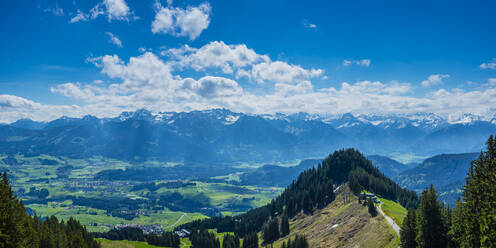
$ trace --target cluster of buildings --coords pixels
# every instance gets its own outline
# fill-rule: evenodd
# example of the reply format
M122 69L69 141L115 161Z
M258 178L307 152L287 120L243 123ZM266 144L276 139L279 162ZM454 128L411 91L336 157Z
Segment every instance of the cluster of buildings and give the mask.
M128 227L138 228L142 230L144 234L151 234L149 233L155 234L159 234L164 232L164 230L161 224L143 225L131 223L127 224L117 224L115 225L115 229L120 229Z
M380 203L380 201L375 194L371 193L366 193L362 192L361 194L360 192L360 197L364 199L367 199L371 198L374 203Z
M189 236L190 234L190 232L185 229L180 230L173 232L181 238L184 238Z

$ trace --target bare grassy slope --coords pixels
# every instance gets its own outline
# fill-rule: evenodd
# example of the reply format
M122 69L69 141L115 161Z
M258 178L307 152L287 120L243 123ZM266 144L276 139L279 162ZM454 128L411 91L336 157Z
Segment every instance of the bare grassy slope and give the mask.
M340 189L336 196L336 200L325 208L315 212L311 215L306 215L302 214L298 215L290 221L291 233L289 237L293 238L297 234L304 234L307 238L311 247L323 247L321 248L333 247L399 247L398 239L381 215L372 218L368 212L367 207L358 204L358 198L352 195L351 202L345 205L343 201L343 191L350 191L346 184ZM283 241L287 240L287 236L274 243L274 247L280 247Z

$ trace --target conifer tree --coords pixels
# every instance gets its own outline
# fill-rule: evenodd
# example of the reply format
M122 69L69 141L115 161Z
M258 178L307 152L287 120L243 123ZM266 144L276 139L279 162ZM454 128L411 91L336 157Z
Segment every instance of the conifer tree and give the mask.
M462 247L496 247L496 156L496 139L491 135L486 143L487 147L487 151L481 153L476 161L472 161L470 166L463 195L465 202L463 208L464 224L463 236L461 244Z
M408 211L407 215L403 221L401 228L400 234L401 242L401 247L404 248L415 248L417 247L416 238L417 233L416 232L416 217L415 210L411 208Z
M451 226L449 232L449 236L451 237L451 241L449 247L457 248L461 246L463 236L464 232L464 227L463 208L463 204L460 198L458 198L454 207L452 211L452 217Z
M283 215L281 222L281 228L280 233L281 231L281 236L284 237L290 233L289 217L288 219L287 215Z
M444 231L443 223L441 214L440 205L437 199L437 194L432 184L429 189L422 192L421 200L418 211L417 220L417 233L416 242L419 247L432 248L446 247L445 237L446 233Z

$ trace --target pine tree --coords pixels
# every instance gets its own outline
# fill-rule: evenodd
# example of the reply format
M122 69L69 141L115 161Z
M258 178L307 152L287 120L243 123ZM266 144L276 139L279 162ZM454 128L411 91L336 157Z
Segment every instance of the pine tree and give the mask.
M462 247L496 247L496 156L496 141L491 134L486 144L487 146L487 151L481 153L476 161L472 161L466 181L466 185L463 194L465 202L463 209L464 223L463 237L461 243Z
M440 205L437 199L437 194L432 184L428 190L424 190L421 197L421 201L419 206L417 220L417 233L416 242L419 247L431 248L446 247L445 239L445 235L441 213Z
M463 208L463 204L460 198L458 198L454 207L452 211L452 217L451 226L449 232L449 236L451 237L451 241L449 247L455 247L453 248L461 247L462 240L464 232L464 227Z
M281 222L281 236L284 237L290 233L289 217L288 219L287 215L283 215Z
M242 248L257 248L259 247L258 242L259 244L258 236L256 233L252 233L248 235L243 239L243 241Z
M415 248L417 247L416 238L417 233L416 230L416 217L415 210L411 208L408 211L407 215L403 221L403 223L401 227L400 235L401 241L401 247L404 248Z

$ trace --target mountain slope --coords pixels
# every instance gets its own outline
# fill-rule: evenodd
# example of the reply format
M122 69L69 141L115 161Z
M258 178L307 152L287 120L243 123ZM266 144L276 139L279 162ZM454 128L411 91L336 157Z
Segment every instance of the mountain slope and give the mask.
M375 166L386 176L390 178L392 178L402 172L410 168L409 166L401 163L395 160L389 158L385 156L375 155L366 156L372 163Z
M344 204L344 192L349 192L349 186L343 185L336 194L336 200L324 208L316 211L312 214L305 214L301 213L290 220L290 235L280 239L274 243L274 247L279 247L289 238L293 239L296 234L305 235L311 247L321 248L334 247L398 247L397 237L393 232L382 215L371 217L366 206L359 204L357 196L352 196L350 203Z
M412 169L407 170L397 175L394 179L397 182L401 185L415 191L420 192L425 189L432 183L437 190L440 196L440 200L444 200L453 206L458 196L461 196L461 189L465 181L471 161L477 159L479 153L465 153L463 154L444 154L435 156L427 159L420 165Z

